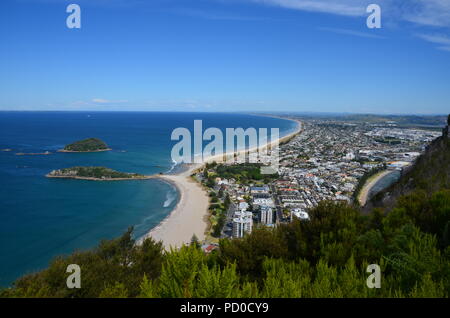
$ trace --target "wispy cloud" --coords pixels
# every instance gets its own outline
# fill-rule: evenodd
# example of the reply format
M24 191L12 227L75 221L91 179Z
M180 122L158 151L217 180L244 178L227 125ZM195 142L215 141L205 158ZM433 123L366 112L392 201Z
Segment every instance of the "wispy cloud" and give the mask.
M120 103L125 103L129 101L125 100L110 100L99 98L95 98L91 100L93 101L91 102L98 104L108 104L115 103L113 104Z
M446 45L450 46L450 37L440 34L432 34L434 35L426 34L417 34L417 36L425 40L433 43Z
M97 103L107 103L110 101L103 99L99 98L96 98L92 99L92 102Z
M375 3L381 6L383 20L385 19L399 23L411 23L420 27L436 30L448 34L450 26L450 0L346 0L241 0L248 2L304 11L326 13L343 16L358 17L367 15L366 9L369 4ZM445 35L427 35L423 34L418 36L431 43L442 44L436 48L441 50L450 51L450 44L447 42L450 37ZM341 34L365 37L379 38L379 36L357 31L344 29L328 28L322 28L322 30Z
M442 27L450 27L450 0L409 0L406 4L400 7L402 9L400 13L401 13L403 19L417 24L429 26Z
M383 25L388 25L393 21L397 26L401 23L410 23L417 27L425 28L425 32L434 32L438 31L445 34L450 34L450 0L209 0L223 3L235 4L236 2L249 3L302 11L324 13L343 16L361 18L367 16L366 8L370 4L375 3L381 6L382 12ZM271 19L266 17L248 16L236 14L232 11L228 12L209 10L186 8L185 3L182 8L178 5L184 1L166 0L154 0L150 1L140 0L78 0L81 4L115 6L154 6L162 3L166 3L166 10L173 12L203 19L218 20L254 21ZM330 28L329 30L323 30L340 34L364 37L379 38L379 36L357 31ZM63 0L21 0L25 1L58 2ZM448 51L448 45L444 44L436 48ZM427 41L439 44L424 37L419 37Z
M363 32L347 29L335 28L323 27L319 27L318 30L336 33L339 34L368 38L385 39L385 37L365 32Z
M349 16L362 16L366 15L366 9L369 4L375 3L381 6L385 12L395 16L395 18L411 22L422 25L445 27L450 27L450 0L356 0L245 0L248 2L258 3L292 9L315 12L319 12Z
M437 49L446 51L450 51L450 37L442 34L416 34L416 36L424 40L435 44L439 44L438 48Z
M249 0L255 3L259 3L269 5L273 5L285 8L292 9L307 11L328 13L349 16L361 16L365 14L367 5L367 1L361 0L290 0Z

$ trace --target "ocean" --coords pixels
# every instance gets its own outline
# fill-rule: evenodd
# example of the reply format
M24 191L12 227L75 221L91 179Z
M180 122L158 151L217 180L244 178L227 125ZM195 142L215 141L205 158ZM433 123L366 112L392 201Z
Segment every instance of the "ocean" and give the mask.
M64 179L48 179L44 175L55 169L76 166L105 166L119 171L146 174L168 173L175 168L170 155L172 147L176 142L170 140L171 132L178 127L185 127L193 131L193 120L202 119L204 128L217 127L223 131L227 128L280 128L280 136L286 135L296 128L295 122L276 118L244 114L216 113L121 112L0 112L0 286L10 286L13 281L24 274L31 273L46 267L54 256L69 254L76 250L85 250L96 246L101 240L115 238L124 233L130 226L134 226L134 237L138 238L160 223L177 206L178 192L172 185L160 180L100 182ZM89 137L95 137L104 140L113 150L108 152L88 153L58 153L66 144ZM16 153L42 153L50 151L51 155L16 155Z

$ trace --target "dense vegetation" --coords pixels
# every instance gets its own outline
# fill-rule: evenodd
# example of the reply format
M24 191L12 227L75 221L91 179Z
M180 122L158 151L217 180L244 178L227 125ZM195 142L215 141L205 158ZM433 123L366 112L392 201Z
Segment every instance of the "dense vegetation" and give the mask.
M89 138L79 141L75 142L65 146L64 149L65 151L84 152L107 150L109 149L106 143L99 139L95 138Z
M358 210L342 203L324 202L310 212L311 222L296 221L272 230L260 228L242 239L220 240L220 249L207 256L195 244L164 254L160 244L149 239L141 246L135 246L130 230L120 239L104 242L94 251L77 252L72 255L55 259L47 270L18 279L13 289L4 290L1 295L7 297L235 297L448 297L450 289L450 256L448 223L450 210L450 190L442 190L428 197L415 194L402 198L396 207L386 216L378 209L369 216L362 216ZM66 284L66 267L70 264L80 264L82 271L82 289L67 289ZM366 266L373 263L382 267L381 289L370 289L366 287Z
M212 214L210 218L212 229L211 235L214 237L219 238L226 221L227 212L230 206L231 202L228 193L223 200L223 204L219 198L219 203L214 203L214 196L210 207L210 211L211 209Z
M109 168L103 167L72 167L70 168L66 168L58 170L52 171L49 176L55 176L78 177L87 178L106 179L137 178L141 178L145 176L133 173L129 173L119 172Z
M249 183L253 181L258 181L268 183L270 180L278 177L278 174L269 175L261 174L261 168L262 164L254 163L241 163L243 164L228 165L218 164L215 168L215 175L221 178L229 179L233 178L239 182L245 183Z
M387 168L384 166L380 167L377 167L370 170L365 173L358 181L358 183L353 193L353 194L352 198L355 203L358 203L358 198L362 190L369 179L375 175Z
M20 278L11 289L4 289L0 295L4 297L347 297L450 297L450 190L447 183L428 184L426 179L431 175L413 171L408 176L414 175L414 181L401 179L399 184L409 185L411 191L398 197L392 207L375 208L365 215L356 207L345 203L323 202L309 212L311 221L297 221L271 229L260 227L241 239L221 240L219 249L205 256L195 241L189 246L163 253L161 244L148 239L140 246L135 245L130 230L121 238L103 242L93 251L77 252L69 256L56 258L46 270ZM66 267L70 264L81 265L82 289L67 289L66 284ZM379 264L382 270L381 289L369 289L366 285L368 264ZM432 160L436 156L444 160L440 165L444 167L450 157L440 157L431 147L422 160ZM424 185L412 187L411 182Z
M248 163L244 163L232 165L225 165L214 162L206 164L202 174L203 180L203 185L211 189L210 195L211 199L209 209L211 213L209 220L211 225L211 235L214 237L219 238L226 221L227 212L230 206L231 201L228 195L224 195L220 189L217 194L214 190L216 184L215 179L218 177L224 179L233 179L244 184L255 183L267 183L273 179L278 177L278 174L269 175L261 174L261 168L262 164Z
M215 162L207 163L203 172L203 185L209 189L210 205L209 204L210 218L209 216L210 227L209 234L215 238L219 238L226 221L227 212L230 208L231 202L229 195L224 193L223 188L219 187L219 189L216 193L215 189L216 187L215 178L218 175L214 172L210 172L219 165Z
M402 141L400 139L392 137L386 136L387 137L379 138L374 138L375 141L382 143L384 143L392 145L397 145L402 143Z

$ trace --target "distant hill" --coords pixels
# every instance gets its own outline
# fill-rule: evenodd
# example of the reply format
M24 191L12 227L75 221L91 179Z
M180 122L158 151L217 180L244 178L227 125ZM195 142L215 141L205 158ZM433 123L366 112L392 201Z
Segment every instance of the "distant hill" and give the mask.
M282 113L281 115L310 119L315 119L346 122L361 123L365 123L377 125L394 125L405 128L415 128L439 129L446 123L447 117L446 115L388 115L366 114L331 113L318 113L312 112L310 113L307 112L303 113Z
M440 126L444 125L447 117L443 115L424 116L414 115L374 115L368 114L366 115L363 114L359 115L347 115L342 117L341 120L348 121L354 121L374 123L393 122L401 126Z

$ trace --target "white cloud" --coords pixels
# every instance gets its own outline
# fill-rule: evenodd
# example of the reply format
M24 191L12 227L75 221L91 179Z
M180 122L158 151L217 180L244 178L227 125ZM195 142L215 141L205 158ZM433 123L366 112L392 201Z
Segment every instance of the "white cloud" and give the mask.
M381 6L383 21L388 20L387 26L394 21L397 25L400 23L413 23L414 25L433 29L439 29L441 33L445 33L449 32L450 24L450 0L241 0L243 1L275 6L290 9L314 12L318 12L353 17L360 17L368 15L365 10L369 4L375 3ZM429 42L441 44L437 49L450 51L449 37L445 35L425 35L423 34L418 36ZM329 28L327 31L343 34L368 37L370 35L362 32L343 29ZM375 35L370 37L379 37Z
M129 101L125 100L109 100L101 98L95 98L91 100L93 103L102 104L119 103L125 103Z
M429 42L436 43L436 44L449 45L450 47L450 37L440 34L417 34L417 36Z
M105 99L98 98L94 98L93 100L92 98L92 102L97 103L108 103L109 101Z
M322 0L251 0L252 2L270 5L273 5L286 8L300 10L315 12L319 12L335 14L349 16L361 16L365 15L367 5L371 3L366 0L330 0L326 1Z
M248 2L258 3L292 9L315 12L320 12L348 16L365 16L367 6L372 3L380 5L385 13L389 14L392 18L410 22L422 25L444 27L450 27L450 0L245 0Z
M450 0L409 0L406 5L402 6L402 10L401 14L403 19L414 23L428 26L443 27L450 27Z
M417 34L416 36L424 40L435 44L441 45L437 47L439 50L450 51L450 37L442 34Z

